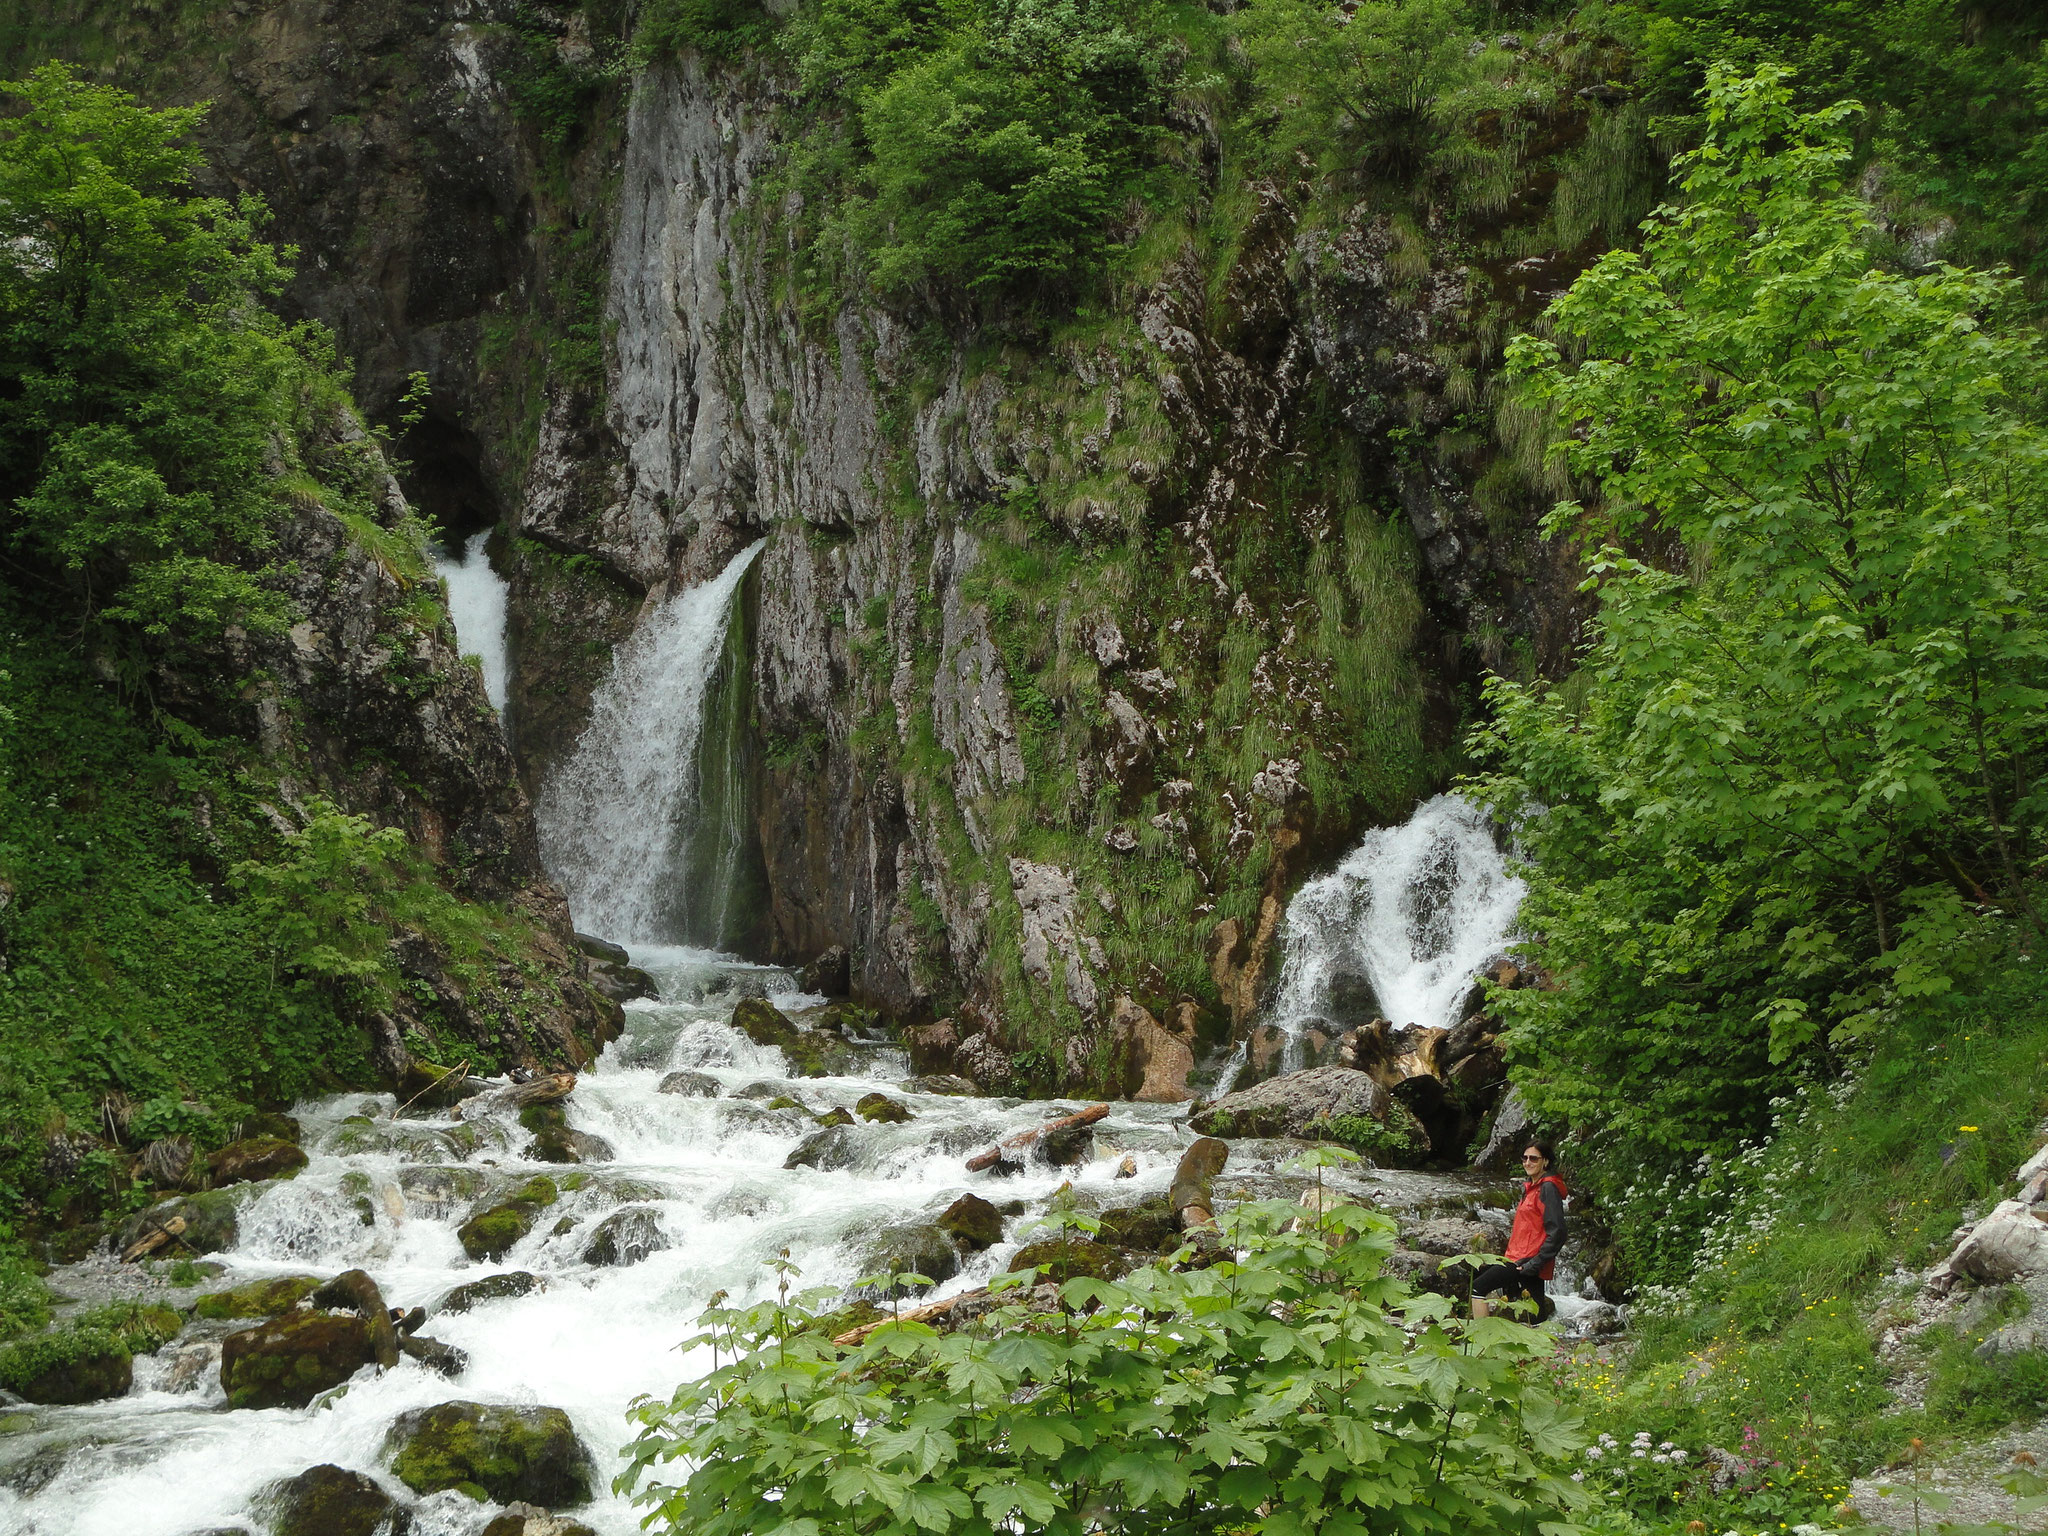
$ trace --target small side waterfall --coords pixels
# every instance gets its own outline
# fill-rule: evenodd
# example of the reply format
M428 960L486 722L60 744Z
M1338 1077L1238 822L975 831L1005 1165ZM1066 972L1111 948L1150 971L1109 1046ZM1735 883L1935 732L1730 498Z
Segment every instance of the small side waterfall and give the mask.
M707 705L728 649L734 597L763 544L757 543L733 558L716 579L665 598L621 648L593 700L590 719L572 754L542 791L537 809L544 859L565 890L578 925L623 941L718 943L725 935L736 881L715 866L738 859L742 798L725 778L725 762L707 767L703 753ZM705 796L706 784L729 792Z
M1526 887L1508 874L1487 812L1458 796L1441 794L1420 805L1405 825L1372 831L1332 872L1304 885L1290 903L1285 917L1283 968L1268 1018L1283 1033L1282 1070L1300 1069L1304 1034L1315 1021L1366 1022L1353 1013L1376 1014L1397 1025L1450 1026L1475 977L1513 938L1514 920Z
M489 529L470 536L459 555L440 555L432 561L434 570L446 586L449 611L463 654L477 656L481 660L485 690L493 706L502 712L506 705L509 681L507 641L507 583L491 566L485 552Z

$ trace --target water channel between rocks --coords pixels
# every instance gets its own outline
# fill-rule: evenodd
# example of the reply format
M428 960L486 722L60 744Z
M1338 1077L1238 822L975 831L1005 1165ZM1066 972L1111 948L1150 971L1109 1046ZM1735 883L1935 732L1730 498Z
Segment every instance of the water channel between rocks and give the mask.
M849 1285L880 1228L932 1217L966 1189L1037 1211L1069 1177L1085 1203L1126 1204L1164 1191L1188 1132L1183 1107L1118 1103L1097 1130L1094 1159L1072 1170L1033 1165L1011 1178L965 1172L966 1156L1074 1105L897 1093L916 1115L909 1123L854 1126L855 1166L826 1173L782 1164L816 1126L804 1111L766 1109L767 1085L821 1112L904 1077L901 1053L876 1045L861 1077L793 1080L778 1050L755 1046L726 1021L740 997L765 993L797 1017L824 1000L795 994L790 974L696 951L640 949L634 958L658 978L663 1000L629 1007L627 1030L567 1101L572 1126L610 1142L616 1158L574 1169L524 1162L519 1151L529 1139L510 1119L394 1118L390 1096L343 1095L298 1106L311 1163L295 1180L250 1187L224 1274L183 1290L167 1284L167 1268L95 1260L56 1272L54 1289L83 1303L142 1293L186 1307L199 1294L256 1278L367 1268L393 1306L429 1308L451 1288L495 1273L526 1270L546 1281L545 1291L430 1318L423 1331L468 1352L468 1369L451 1382L409 1359L382 1374L369 1370L306 1410L228 1410L218 1378L219 1337L249 1323L195 1323L156 1356L138 1358L136 1386L126 1397L78 1407L0 1410L0 1530L18 1536L178 1536L217 1528L266 1530L258 1496L267 1484L324 1462L362 1470L402 1495L384 1450L388 1427L402 1411L454 1399L561 1407L569 1413L608 1483L630 1430L623 1413L639 1393L665 1394L704 1364L676 1349L713 1291L758 1297L772 1283L763 1261L787 1247L807 1284ZM471 1263L455 1234L461 1221L520 1181L545 1172L563 1186L561 1198L499 1264ZM1418 1214L1471 1208L1477 1190L1464 1177L1387 1171L1358 1174L1356 1190L1392 1211ZM583 1253L599 1220L625 1204L652 1208L666 1247L627 1267L594 1266ZM1218 1192L1226 1198L1297 1192L1302 1177L1280 1173L1289 1145L1239 1141ZM474 1536L493 1511L453 1491L423 1499L413 1513L419 1536ZM937 1294L981 1284L1016 1252L1028 1214ZM633 1507L605 1492L577 1515L608 1536L637 1530ZM681 1069L709 1075L720 1097L661 1093L663 1076ZM1137 1161L1136 1178L1114 1177L1125 1152Z

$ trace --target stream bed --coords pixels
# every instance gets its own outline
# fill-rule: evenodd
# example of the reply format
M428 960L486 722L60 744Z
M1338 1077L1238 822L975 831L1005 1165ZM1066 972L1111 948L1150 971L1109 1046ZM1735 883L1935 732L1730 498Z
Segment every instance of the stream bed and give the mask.
M297 1107L310 1164L293 1180L249 1186L223 1272L189 1288L168 1284L172 1265L96 1259L55 1272L50 1283L76 1307L137 1295L188 1309L200 1295L258 1278L367 1269L394 1308L427 1307L423 1333L467 1352L468 1366L452 1381L407 1358L386 1372L368 1368L306 1409L230 1410L219 1379L220 1337L251 1323L195 1321L156 1355L137 1358L135 1386L124 1397L67 1408L0 1407L0 1531L12 1536L157 1536L268 1531L264 1489L323 1462L364 1472L411 1505L415 1536L475 1536L498 1509L449 1490L416 1501L390 1471L386 1432L401 1412L453 1400L563 1408L597 1463L599 1496L574 1514L605 1536L637 1531L635 1508L608 1492L637 1395L664 1395L705 1364L678 1349L714 1291L749 1299L773 1289L766 1261L787 1248L806 1285L846 1286L863 1274L875 1236L894 1224L928 1221L964 1191L1026 1206L995 1247L971 1256L935 1296L981 1284L1008 1264L1036 1213L1070 1179L1082 1204L1127 1205L1164 1192L1190 1133L1184 1106L1117 1103L1095 1130L1093 1158L1071 1169L1029 1164L1012 1177L965 1171L967 1157L1080 1104L951 1097L902 1090L908 1064L886 1044L863 1049L860 1076L792 1079L779 1050L754 1045L728 1021L740 998L763 995L800 1020L824 1000L797 994L791 974L695 950L637 948L633 958L657 979L662 999L629 1005L627 1030L565 1102L572 1128L608 1142L614 1157L572 1168L523 1161L528 1136L511 1118L394 1117L391 1095L341 1094ZM456 1234L465 1217L539 1173L556 1179L561 1197L499 1263L472 1262ZM817 1126L807 1111L765 1107L780 1095L823 1113L883 1088L913 1112L908 1123L848 1126L852 1165L827 1171L783 1165ZM1408 1217L1478 1209L1481 1186L1464 1176L1367 1169L1342 1179L1370 1202ZM1217 1193L1222 1200L1295 1193L1306 1179L1283 1171L1292 1143L1237 1142ZM585 1254L597 1223L626 1205L647 1208L659 1247L634 1264L596 1264ZM545 1288L445 1314L436 1305L454 1287L511 1271L535 1275ZM665 1076L698 1072L718 1086L716 1098L661 1091ZM1126 1154L1137 1173L1117 1177Z

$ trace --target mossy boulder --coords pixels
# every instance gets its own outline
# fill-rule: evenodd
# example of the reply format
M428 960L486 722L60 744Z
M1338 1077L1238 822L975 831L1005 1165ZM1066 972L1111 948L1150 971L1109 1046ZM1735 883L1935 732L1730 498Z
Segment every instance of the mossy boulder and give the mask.
M431 1309L433 1314L462 1313L492 1301L517 1298L546 1289L546 1282L532 1273L516 1271L488 1277L453 1288L439 1299Z
M1091 1240L1075 1238L1054 1238L1026 1245L1013 1256L1009 1266L1011 1273L1040 1268L1045 1278L1057 1283L1083 1276L1100 1279L1114 1279L1139 1266L1141 1256Z
M117 1253L124 1253L152 1232L167 1229L177 1222L184 1223L173 1240L158 1250L159 1256L174 1253L203 1254L228 1250L237 1243L239 1202L235 1193L213 1190L160 1202L123 1223L116 1233L112 1246Z
M882 1229L867 1245L861 1257L859 1273L864 1276L879 1275L918 1274L940 1284L959 1273L960 1253L951 1235L934 1222L900 1224ZM914 1294L921 1288L885 1283L861 1289L861 1298L879 1300Z
M814 1116L815 1123L821 1128L829 1128L856 1123L853 1115L844 1107L836 1107L821 1115Z
M287 1141L296 1145L303 1143L303 1131L300 1121L288 1114L273 1112L256 1112L243 1117L238 1128L242 1139L261 1137Z
M554 1509L589 1501L596 1468L563 1409L548 1407L517 1407L456 1401L406 1412L391 1427L385 1444L394 1473L410 1488L423 1495L451 1488L502 1504L523 1501Z
M216 1187L262 1180L293 1177L307 1165L307 1155L295 1142L276 1137L257 1136L230 1143L210 1155L208 1163L211 1180Z
M878 1092L874 1092L863 1096L854 1106L856 1114L863 1120L876 1123L904 1123L914 1118L912 1112L900 1102Z
M378 1357L370 1321L356 1314L319 1311L296 1311L226 1337L222 1343L221 1380L232 1408L306 1407L317 1395L341 1384Z
M859 1059L859 1052L840 1038L823 1031L805 1031L763 998L745 998L737 1005L731 1021L757 1045L779 1047L795 1076L820 1077L847 1073Z
M496 1262L531 1231L541 1211L554 1204L560 1192L552 1179L541 1176L529 1180L511 1196L472 1216L459 1227L457 1235L471 1260Z
M329 1464L311 1468L293 1477L270 1485L257 1500L269 1515L272 1536L400 1536L410 1528L410 1513L367 1475Z
M164 1303L129 1300L109 1303L77 1316L70 1322L73 1328L102 1330L114 1335L134 1355L152 1354L183 1332L185 1319L176 1309Z
M210 1319L249 1319L275 1316L290 1311L322 1284L318 1276L292 1275L253 1281L198 1298L192 1310L198 1317Z
M1181 1237L1179 1223L1166 1197L1160 1196L1134 1206L1106 1209L1100 1213L1099 1241L1116 1247L1155 1252L1170 1252L1179 1246Z
M938 1217L935 1224L963 1248L973 1251L983 1250L1000 1241L1003 1234L1003 1218L995 1206L978 1195L968 1193L961 1196Z
M123 1395L132 1383L131 1349L116 1332L100 1327L72 1327L33 1337L0 1349L0 1386L31 1402L53 1406L83 1403Z

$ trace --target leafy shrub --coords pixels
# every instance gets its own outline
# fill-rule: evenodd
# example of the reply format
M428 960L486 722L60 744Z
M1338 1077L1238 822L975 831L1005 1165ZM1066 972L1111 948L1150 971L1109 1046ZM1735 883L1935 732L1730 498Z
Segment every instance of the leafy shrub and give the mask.
M1596 543L1587 569L1601 602L1582 676L1570 689L1492 680L1495 720L1474 739L1502 768L1481 790L1509 811L1545 807L1524 824L1538 956L1565 985L1497 994L1517 1079L1539 1114L1605 1130L1615 1159L1661 1166L1759 1134L1795 1067L1841 1051L1948 995L2004 952L2017 919L2040 931L2029 888L2048 813L2036 776L2047 672L2048 446L2036 424L2041 354L2009 280L1945 267L1913 278L1873 268L1871 210L1841 186L1849 107L1801 117L1781 69L1748 79L1717 71L1708 90L1706 143L1680 162L1688 199L1648 225L1644 250L1602 257L1550 311L1585 354L1570 363L1556 344L1520 338L1513 365L1570 434L1559 448L1573 471L1604 487L1601 511L1561 504L1547 526ZM1676 540L1687 558L1644 557Z
M716 1368L663 1402L643 1401L623 1486L639 1489L654 1528L677 1532L1076 1532L1101 1524L1135 1536L1257 1528L1283 1536L1315 1530L1534 1531L1578 1506L1576 1488L1550 1465L1579 1446L1576 1424L1524 1380L1524 1364L1550 1353L1549 1336L1499 1318L1450 1324L1448 1303L1380 1274L1395 1232L1391 1220L1347 1204L1302 1233L1283 1230L1301 1207L1274 1201L1232 1213L1241 1256L1195 1271L1143 1268L1119 1283L1079 1277L1060 1286L1063 1310L1048 1316L1004 1305L966 1331L943 1336L922 1323L892 1321L849 1349L812 1330L822 1292L791 1299L787 1264L775 1301L709 1309L694 1345L711 1349ZM680 1462L683 1482L656 1482L659 1469Z

